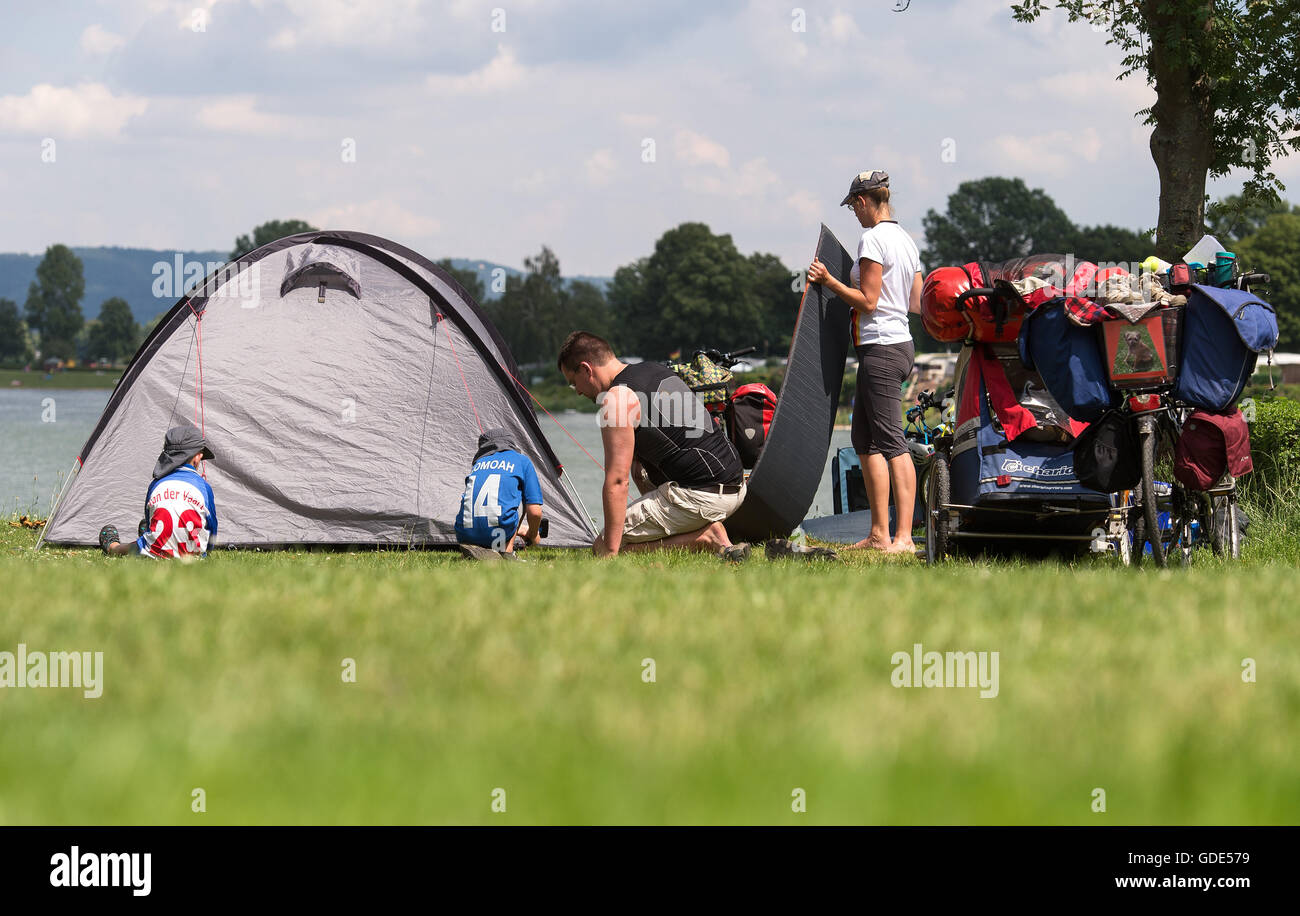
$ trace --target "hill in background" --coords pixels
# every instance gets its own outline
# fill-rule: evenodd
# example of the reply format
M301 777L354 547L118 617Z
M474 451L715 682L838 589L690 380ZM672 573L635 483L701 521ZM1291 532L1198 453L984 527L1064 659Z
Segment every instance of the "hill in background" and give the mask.
M153 287L156 276L155 265L161 263L175 266L178 254L185 265L196 261L217 266L226 262L227 251L176 251L100 246L72 248L83 263L86 286L81 308L87 320L96 318L104 301L117 295L127 301L137 322L144 324L172 306L179 296L154 297ZM11 298L22 309L42 254L0 253L0 298ZM475 271L487 291L487 299L496 299L500 295L492 292L493 270L505 269L507 277L523 274L519 269L484 260L453 258L451 263L458 269ZM568 279L591 282L603 291L611 280L607 277L577 276Z

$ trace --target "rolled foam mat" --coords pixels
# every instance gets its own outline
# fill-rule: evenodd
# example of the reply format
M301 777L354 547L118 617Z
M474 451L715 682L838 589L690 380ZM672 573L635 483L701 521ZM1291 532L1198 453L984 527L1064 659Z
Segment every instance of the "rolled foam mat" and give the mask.
M725 522L731 540L752 542L788 536L804 518L816 494L826 460L850 346L850 310L846 304L820 284L807 284L799 308L786 373L764 447L749 478L745 503ZM848 284L853 259L823 223L817 247L817 257L835 277Z

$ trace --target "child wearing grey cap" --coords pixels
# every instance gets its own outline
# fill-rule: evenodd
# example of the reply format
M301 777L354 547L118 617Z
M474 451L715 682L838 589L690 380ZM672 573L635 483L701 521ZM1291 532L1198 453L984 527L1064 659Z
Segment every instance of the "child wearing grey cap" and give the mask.
M159 558L203 557L217 532L217 517L213 490L199 470L203 459L211 459L215 456L200 430L189 424L168 429L162 451L153 471L153 480L146 493L145 515L137 541L122 544L115 526L105 525L100 533L100 545L106 554L112 556L138 555Z

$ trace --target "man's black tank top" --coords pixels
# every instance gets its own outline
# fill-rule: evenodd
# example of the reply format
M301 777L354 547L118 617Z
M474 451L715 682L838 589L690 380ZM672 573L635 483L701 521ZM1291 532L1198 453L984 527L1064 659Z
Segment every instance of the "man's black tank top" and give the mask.
M676 375L664 366L652 361L628 366L613 379L612 385L624 385L636 395L641 406L641 421L635 429L634 454L656 486L670 480L685 487L703 487L718 484L737 484L743 480L743 466L738 453L722 429L715 423L698 396Z

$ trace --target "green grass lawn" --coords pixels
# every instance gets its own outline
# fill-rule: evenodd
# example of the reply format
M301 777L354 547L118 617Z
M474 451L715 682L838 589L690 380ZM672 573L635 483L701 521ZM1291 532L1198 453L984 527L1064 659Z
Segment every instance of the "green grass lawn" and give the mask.
M106 559L93 550L32 550L34 533L5 525L0 536L0 578L12 603L0 619L0 649L103 651L103 696L86 700L77 689L0 689L0 823L511 823L1003 823L1114 824L1296 823L1300 816L1294 725L1300 718L1300 627L1294 594L1300 537L1264 523L1237 567L1205 558L1192 570L1122 570L1102 561L957 561L933 570L903 559L812 567L755 556L741 568L682 554L598 562L573 552L544 551L526 565L476 565L444 553L219 553L189 565ZM975 689L895 689L890 656L916 643L930 650L998 651L999 694L982 700ZM807 813L790 811L794 788L806 791ZM205 790L207 813L190 811L195 787ZM1257 683L1242 682L1244 658L1257 662ZM342 681L343 659L355 659L356 684ZM491 812L492 791L506 791L506 812ZM1106 813L1090 810L1097 787L1106 790ZM655 659L655 682L642 681L646 658Z
M0 387L5 389L13 387L64 389L112 389L124 371L120 369L104 370L87 370L77 369L51 373L48 379L41 370L34 368L29 373L18 369L0 369Z

